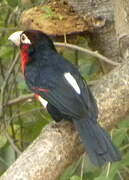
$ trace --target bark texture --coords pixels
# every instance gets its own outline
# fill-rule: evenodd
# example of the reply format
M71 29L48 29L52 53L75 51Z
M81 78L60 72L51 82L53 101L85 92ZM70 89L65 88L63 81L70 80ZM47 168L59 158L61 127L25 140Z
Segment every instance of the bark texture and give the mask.
M112 18L113 20L113 7L110 0L67 0L69 4L71 4L75 11L77 11L80 15L80 13L85 14L96 16L105 16L106 18L111 20Z
M126 61L126 63L124 63L121 65L120 65L112 71L106 76L101 80L98 83L93 89L93 92L97 100L97 103L99 107L99 118L98 118L101 122L103 126L108 128L112 128L113 125L117 124L117 122L129 112L129 100L128 102L129 96L129 61Z
M82 14L82 16L89 15L102 18L105 18L106 22L106 23L104 27L97 30L92 33L91 34L91 38L92 42L91 47L95 50L97 50L106 56L112 59L117 62L120 62L120 60L118 56L119 54L119 50L115 31L114 20L113 5L111 0L67 0L74 8L79 14Z
M129 58L129 1L127 0L114 0L114 12L115 22L115 26L117 37L117 42L119 46L120 50L120 55L125 58L123 59Z
M65 168L69 166L72 162L78 159L79 157L83 152L83 147L80 143L79 139L72 125L72 123L67 122L63 122L58 125L52 124L47 127L43 130L39 136L22 154L17 160L7 171L0 179L3 180L12 180L10 179L17 180L53 180L58 179L59 176Z

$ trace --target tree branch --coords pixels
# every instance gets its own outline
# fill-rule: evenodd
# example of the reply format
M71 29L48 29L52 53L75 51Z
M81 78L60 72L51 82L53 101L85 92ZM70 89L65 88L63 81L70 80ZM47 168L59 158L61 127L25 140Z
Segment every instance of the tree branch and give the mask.
M30 99L34 98L34 94L32 92L31 94L23 95L14 99L13 99L9 101L5 104L4 103L5 108L7 106L13 105L19 103L20 103L29 99Z
M7 73L7 75L5 79L1 88L1 95L0 110L0 118L2 118L4 109L4 103L5 89L6 87L11 74L19 58L19 54L18 52L12 64Z
M65 43L55 42L54 44L57 46L62 47L60 46L69 48L74 49L80 51L81 51L90 55L98 58L103 61L112 65L116 66L120 63L115 62L104 56L96 51L92 51L92 50L77 46L78 45L68 44L70 43Z

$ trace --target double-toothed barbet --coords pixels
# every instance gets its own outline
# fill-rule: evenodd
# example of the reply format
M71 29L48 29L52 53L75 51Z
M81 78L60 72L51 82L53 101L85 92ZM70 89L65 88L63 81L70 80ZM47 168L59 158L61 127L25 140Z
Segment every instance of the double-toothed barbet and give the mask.
M51 39L44 33L40 31L36 30L27 30L25 31L19 31L12 34L9 38L9 40L13 41L16 45L20 47L21 55L21 60L22 70L27 84L30 90L35 93L38 99L48 111L54 120L58 122L64 119L68 120L73 122L78 132L88 154L90 159L95 165L100 166L106 163L121 160L120 154L117 149L113 144L110 137L104 129L99 125L97 121L98 113L96 102L90 90L77 68L66 59L58 53Z

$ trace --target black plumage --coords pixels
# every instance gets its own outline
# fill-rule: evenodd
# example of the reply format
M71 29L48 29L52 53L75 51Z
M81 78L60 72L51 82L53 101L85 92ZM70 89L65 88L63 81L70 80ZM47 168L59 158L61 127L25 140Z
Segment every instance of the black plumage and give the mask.
M109 136L105 131L105 130L101 128L97 122L98 112L96 102L89 89L86 83L80 74L77 68L57 52L51 40L48 36L43 33L39 31L31 31L33 30L23 32L30 40L32 44L30 45L28 53L31 60L28 63L25 68L25 79L27 84L31 90L35 93L39 95L48 101L47 107L48 111L55 120L59 122L62 118L73 121L74 124L79 133L83 143L87 151L92 162L96 165L100 166L106 163L115 161L120 160L120 155L118 151L114 145L113 145ZM77 92L67 80L64 76L65 73L70 73L71 75L76 81L80 89L80 93Z

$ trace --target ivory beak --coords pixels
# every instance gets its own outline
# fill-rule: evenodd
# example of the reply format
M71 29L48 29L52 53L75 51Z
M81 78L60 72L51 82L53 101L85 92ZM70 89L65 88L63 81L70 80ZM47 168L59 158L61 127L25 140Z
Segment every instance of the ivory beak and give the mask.
M12 41L15 45L19 47L20 45L20 37L23 32L24 31L18 31L13 33L9 36L8 40Z

